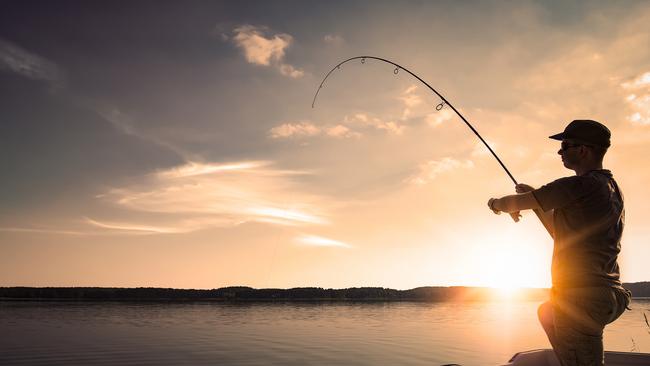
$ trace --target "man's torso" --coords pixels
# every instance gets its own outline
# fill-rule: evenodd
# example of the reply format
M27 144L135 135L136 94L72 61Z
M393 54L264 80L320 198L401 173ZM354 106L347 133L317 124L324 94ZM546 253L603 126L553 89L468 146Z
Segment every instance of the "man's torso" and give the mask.
M599 286L620 287L620 273L617 261L624 224L624 210L623 197L610 172L606 170L594 170L584 175L562 178L548 184L532 192L544 210L554 209L554 248L552 268L553 287L580 287Z

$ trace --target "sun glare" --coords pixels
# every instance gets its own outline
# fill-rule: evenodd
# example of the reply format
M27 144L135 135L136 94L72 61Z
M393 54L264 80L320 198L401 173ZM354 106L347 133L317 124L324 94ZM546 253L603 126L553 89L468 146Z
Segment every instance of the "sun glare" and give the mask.
M515 230L488 238L484 238L473 254L470 265L477 267L478 285L495 289L495 294L506 297L516 295L520 288L541 287L547 287L550 279L547 267L550 263L550 252L546 253L544 244L538 242L523 230Z
M521 287L509 285L508 283L508 285L504 285L499 287L493 287L493 292L496 298L505 299L510 299L516 297L519 293L521 289Z

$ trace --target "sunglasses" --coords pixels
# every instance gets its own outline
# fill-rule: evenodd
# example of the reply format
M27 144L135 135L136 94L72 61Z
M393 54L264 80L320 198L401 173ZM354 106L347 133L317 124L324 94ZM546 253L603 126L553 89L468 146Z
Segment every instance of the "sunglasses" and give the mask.
M582 144L574 144L564 141L561 144L561 149L559 150L565 151L571 148L582 146L584 145Z

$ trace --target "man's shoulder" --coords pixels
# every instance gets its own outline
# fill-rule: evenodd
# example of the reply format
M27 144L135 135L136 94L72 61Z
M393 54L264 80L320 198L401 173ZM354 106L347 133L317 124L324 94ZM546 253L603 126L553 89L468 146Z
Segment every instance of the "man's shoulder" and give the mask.
M594 179L592 177L588 177L582 176L575 175L569 176L559 178L547 184L549 186L554 186L561 187L566 189L573 188L578 188L582 185L590 182Z
M576 175L559 178L549 183L554 185L565 186L566 188L570 188L583 189L599 185L608 182L609 180L613 180L613 176L609 170L602 169L600 170L594 170L590 171L583 175Z
M575 175L559 178L537 189L532 192L540 205L545 210L563 207L583 197L592 193L598 185L594 179L589 177Z

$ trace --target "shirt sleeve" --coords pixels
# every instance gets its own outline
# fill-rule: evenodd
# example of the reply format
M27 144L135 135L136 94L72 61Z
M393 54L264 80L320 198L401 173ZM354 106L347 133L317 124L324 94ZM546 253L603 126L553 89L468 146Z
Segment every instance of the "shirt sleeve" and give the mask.
M533 196L535 197L543 211L548 211L552 209L561 208L565 207L573 203L592 192L594 188L593 182L587 178L579 176L572 176L558 179L532 191Z

